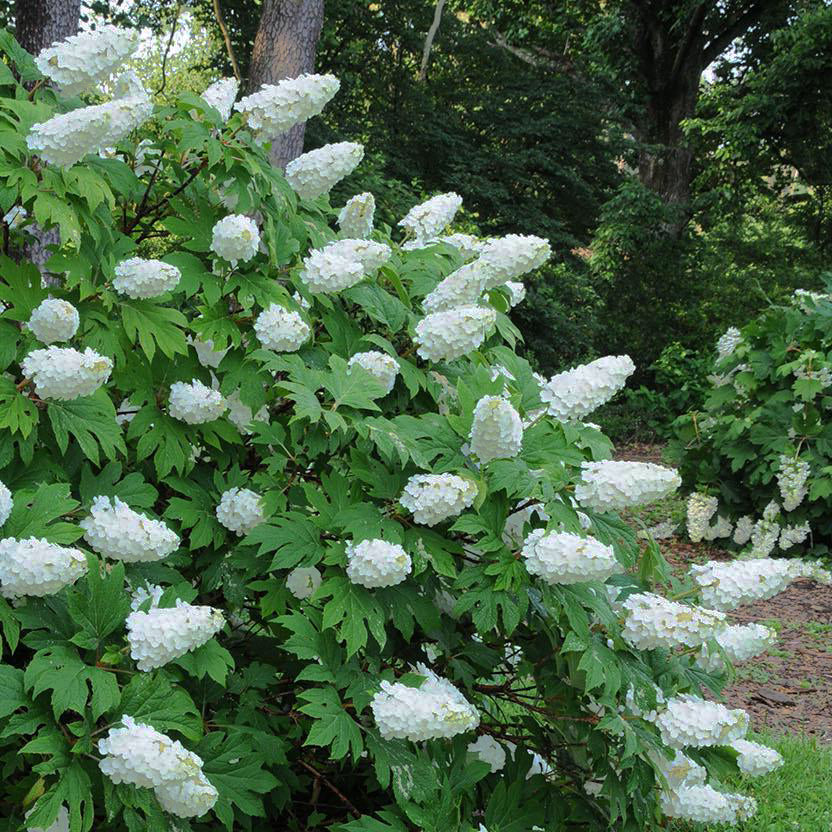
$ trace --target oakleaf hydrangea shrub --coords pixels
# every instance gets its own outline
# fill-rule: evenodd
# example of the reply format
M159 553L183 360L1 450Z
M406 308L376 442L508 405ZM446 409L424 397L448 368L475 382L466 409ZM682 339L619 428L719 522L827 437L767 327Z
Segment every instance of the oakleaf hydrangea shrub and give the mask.
M832 303L828 294L798 290L789 304L770 308L740 330L732 327L718 341L711 380L711 388L702 410L690 412L676 421L673 448L687 490L692 493L688 503L688 532L693 540L715 540L758 558L780 553L827 552L832 538L832 423L827 416L832 405Z
M361 146L348 143L304 154L286 177L268 163L266 137L315 115L338 93L336 78L309 75L272 85L236 103L233 81L156 106L134 80L98 88L136 43L108 29L47 51L37 65L7 35L1 84L0 205L6 217L0 266L0 634L0 750L5 828L129 832L340 829L346 832L607 828L635 832L658 828L667 815L732 822L753 812L753 800L721 789L721 772L765 772L778 761L763 749L742 745L749 717L716 703L729 654L744 662L773 644L771 633L730 629L726 610L781 589L798 576L828 577L802 560L785 571L764 558L726 574L718 564L700 567L680 588L690 604L650 595L664 570L654 542L643 553L615 511L663 497L679 486L678 474L660 466L612 463L610 442L584 418L621 388L633 365L619 355L542 380L515 351L518 334L506 312L522 299L522 277L550 257L547 241L521 234L483 241L453 233L458 195L440 194L415 207L391 233L374 225L374 198L363 193L344 206L331 206L326 190L362 160ZM26 252L54 228L43 273ZM88 97L63 98L61 84ZM718 612L693 606L697 594ZM453 274L453 292L436 291Z

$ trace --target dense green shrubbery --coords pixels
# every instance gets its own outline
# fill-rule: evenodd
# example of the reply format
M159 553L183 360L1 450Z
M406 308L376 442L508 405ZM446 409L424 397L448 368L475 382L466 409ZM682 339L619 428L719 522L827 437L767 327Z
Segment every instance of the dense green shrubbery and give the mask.
M755 521L772 500L781 505L780 524L790 526L810 524L814 546L826 548L832 540L832 424L827 416L832 400L832 304L827 296L803 295L787 306L772 306L743 328L735 347L717 360L712 378L713 386L701 410L695 410L676 421L672 453L678 459L686 487L716 495L725 514L735 518L749 514ZM786 501L788 487L779 483L778 474L787 461L808 466L805 497L801 498L801 488Z

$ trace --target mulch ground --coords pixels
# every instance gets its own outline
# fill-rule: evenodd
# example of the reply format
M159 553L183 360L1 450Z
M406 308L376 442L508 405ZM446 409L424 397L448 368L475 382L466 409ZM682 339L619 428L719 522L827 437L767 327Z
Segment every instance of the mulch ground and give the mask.
M775 734L800 733L811 735L824 742L832 743L832 587L801 579L785 591L771 599L744 606L729 614L735 623L762 623L777 629L779 638L775 649L738 667L736 678L724 691L726 705L745 708L752 716L754 729L766 728ZM677 537L659 541L664 555L678 573L686 572L689 564L714 559L730 559L733 555L712 544L693 544ZM661 463L661 446L637 445L619 449L616 458Z

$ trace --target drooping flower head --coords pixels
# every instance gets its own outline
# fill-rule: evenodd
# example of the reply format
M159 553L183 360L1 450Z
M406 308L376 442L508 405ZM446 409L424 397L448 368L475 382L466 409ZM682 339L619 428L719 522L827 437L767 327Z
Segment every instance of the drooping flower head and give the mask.
M542 529L536 529L528 535L523 546L522 553L527 570L550 584L572 584L590 581L602 581L614 574L624 570L616 558L613 548L593 538L564 532L546 532Z
M427 315L417 325L415 331L419 356L427 360L436 361L451 361L477 349L493 330L496 320L496 313L493 308L470 305L465 305Z
M363 540L359 544L347 543L346 551L348 563L346 571L348 579L354 583L369 588L376 588L392 586L404 581L412 568L411 558L401 545L387 542L381 539Z
M346 203L339 213L337 220L341 234L346 238L365 239L372 234L375 206L375 200L372 192L365 192L354 196Z
M714 637L724 626L725 615L721 612L672 601L653 593L648 592L629 595L622 604L623 618L622 637L637 650L650 650L658 648L692 647L702 645L706 640Z
M220 418L226 411L227 405L220 391L211 389L195 378L191 383L177 382L171 385L169 400L168 412L171 417L192 425L205 423Z
M547 406L549 413L562 421L581 420L608 401L625 386L627 379L635 371L635 366L628 355L620 356L605 356L590 363L576 367L553 376L541 389L541 399Z
M156 297L174 289L177 285L181 277L181 272L177 267L159 260L134 257L119 262L115 268L115 277L113 281L113 288L119 293L134 299L151 298Z
M78 549L60 546L43 539L32 537L25 539L6 538L0 541L0 595L11 599L27 596L41 597L54 594L74 582L87 571L87 563L83 553Z
M245 535L265 519L261 496L255 492L249 489L234 487L224 492L219 503L216 508L216 516L221 525L241 536Z
M300 349L310 336L311 330L300 314L277 304L272 304L257 316L254 325L254 333L264 348L279 352L291 352Z
M494 459L512 458L519 453L522 445L523 431L522 421L517 411L509 401L501 396L485 396L478 401L474 409L470 438L471 450L483 465Z
M252 218L239 214L231 214L218 221L213 227L212 234L211 250L234 267L240 262L246 262L256 256L260 243L260 235L257 225Z
M391 254L390 248L384 244L360 239L346 239L333 242L320 249L313 250L304 260L300 278L313 293L335 292L351 287L360 281L368 274L374 272L387 261Z
M462 203L462 197L453 192L449 192L437 195L413 207L402 220L398 223L418 241L423 242L435 237L443 231L453 220Z
M50 297L41 302L32 312L28 322L27 327L40 342L49 345L56 342L69 341L76 333L80 323L79 313L75 307L67 301Z
M286 165L286 178L290 186L301 199L310 200L329 192L336 183L347 176L356 168L363 158L364 150L362 144L350 142L340 142L327 145L303 154Z
M21 364L22 373L34 382L36 394L41 398L62 401L67 401L91 395L109 379L113 366L112 360L88 348L83 352L74 349L51 346L46 349L35 350L27 355Z
M681 484L681 479L676 471L651 463L606 460L582 463L582 478L575 488L575 498L583 506L601 512L619 510L649 503L661 499L676 490Z
M473 504L478 492L476 485L471 480L452 474L419 474L410 477L399 500L402 506L412 513L415 521L420 524L432 526L458 515Z

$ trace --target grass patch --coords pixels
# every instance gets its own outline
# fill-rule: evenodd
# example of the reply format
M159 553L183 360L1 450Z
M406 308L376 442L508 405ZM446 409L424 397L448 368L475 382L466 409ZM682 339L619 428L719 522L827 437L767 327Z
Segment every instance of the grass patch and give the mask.
M765 735L754 738L777 749L784 757L784 765L777 771L764 777L752 779L739 775L724 784L726 789L754 796L759 804L755 818L733 827L737 832L826 832L832 828L832 748L818 745L814 739L792 736L775 739ZM671 832L725 832L725 825L711 826L678 822L670 827Z

